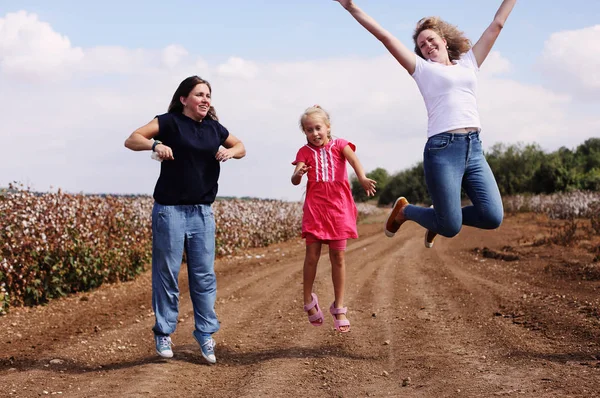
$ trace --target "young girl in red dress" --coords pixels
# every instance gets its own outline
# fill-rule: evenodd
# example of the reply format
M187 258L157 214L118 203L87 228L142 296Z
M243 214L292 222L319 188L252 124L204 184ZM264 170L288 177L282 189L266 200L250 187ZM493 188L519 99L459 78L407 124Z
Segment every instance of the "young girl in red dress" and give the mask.
M345 259L346 240L350 238L354 239L358 237L356 224L357 210L352 195L346 169L346 160L350 163L358 179L368 196L374 196L376 181L367 178L360 162L355 154L355 145L341 138L332 138L329 114L320 106L316 105L307 109L300 118L300 126L307 139L307 144L300 148L293 163L295 169L291 179L292 185L299 185L303 175L307 174L306 196L303 209L302 236L306 241L306 250L303 273L304 310L308 313L309 322L315 326L322 326L324 319L317 296L312 290L323 243L329 245L329 255L332 268L332 276L335 298L329 309L334 321L335 329L341 332L349 332L350 323L346 316L347 309L344 305Z

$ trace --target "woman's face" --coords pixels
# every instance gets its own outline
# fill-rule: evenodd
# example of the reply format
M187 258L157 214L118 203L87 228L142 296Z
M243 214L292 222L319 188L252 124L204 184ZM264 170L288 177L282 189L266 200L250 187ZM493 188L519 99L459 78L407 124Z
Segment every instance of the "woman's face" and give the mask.
M437 62L445 63L449 59L447 49L446 47L447 43L445 39L441 38L439 34L432 30L426 29L419 34L417 38L417 45L425 59Z
M190 92L187 97L180 97L180 100L183 105L183 113L187 116L198 121L202 120L207 114L211 104L211 95L209 87L203 83L199 83Z

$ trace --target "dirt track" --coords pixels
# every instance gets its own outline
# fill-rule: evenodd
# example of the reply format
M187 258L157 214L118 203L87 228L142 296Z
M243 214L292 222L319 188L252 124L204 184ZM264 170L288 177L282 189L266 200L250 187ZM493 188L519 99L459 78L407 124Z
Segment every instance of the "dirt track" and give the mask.
M300 239L217 262L218 286L217 312L223 325L216 335L218 364L206 366L191 335L193 320L184 269L181 275L181 321L173 337L175 358L164 360L154 354L149 272L133 282L107 287L32 309L14 309L0 320L0 396L36 397L48 394L75 397L193 397L370 397L391 396L414 397L482 397L505 396L532 397L591 397L600 395L600 281L587 271L595 269L585 251L553 246L531 246L534 237L545 234L547 221L535 215L508 217L499 231L480 231L465 227L455 239L437 239L434 249L424 249L422 228L407 223L392 240L382 234L382 216L359 225L359 240L349 242L347 257L347 302L352 331L344 335L335 332L328 313L324 327L311 327L302 311L301 280L304 246ZM332 299L330 267L324 250L315 288L325 309ZM497 253L520 257L517 262L481 256L484 246Z

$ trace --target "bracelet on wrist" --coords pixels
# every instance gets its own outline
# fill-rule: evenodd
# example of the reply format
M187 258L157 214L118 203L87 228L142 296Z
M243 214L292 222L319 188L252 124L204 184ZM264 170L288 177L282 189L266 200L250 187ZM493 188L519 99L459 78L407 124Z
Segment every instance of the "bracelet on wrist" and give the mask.
M158 140L155 140L153 144L152 145L151 151L152 150L154 152L157 145L162 144L162 142Z

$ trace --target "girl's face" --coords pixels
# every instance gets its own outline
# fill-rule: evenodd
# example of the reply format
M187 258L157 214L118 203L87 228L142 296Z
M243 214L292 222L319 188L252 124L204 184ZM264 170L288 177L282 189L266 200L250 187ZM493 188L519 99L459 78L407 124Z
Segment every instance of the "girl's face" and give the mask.
M207 115L211 102L211 95L209 87L205 84L201 83L195 86L190 92L187 97L180 97L180 100L183 105L183 114L195 120L200 121Z
M445 39L441 38L439 34L432 30L426 29L419 34L417 38L417 44L424 58L436 62L445 63L449 59L447 49L446 47L447 43Z
M317 114L314 114L307 116L303 123L303 132L305 133L308 142L316 146L321 146L326 145L329 141L330 132L330 128L327 124L325 119L321 116Z

